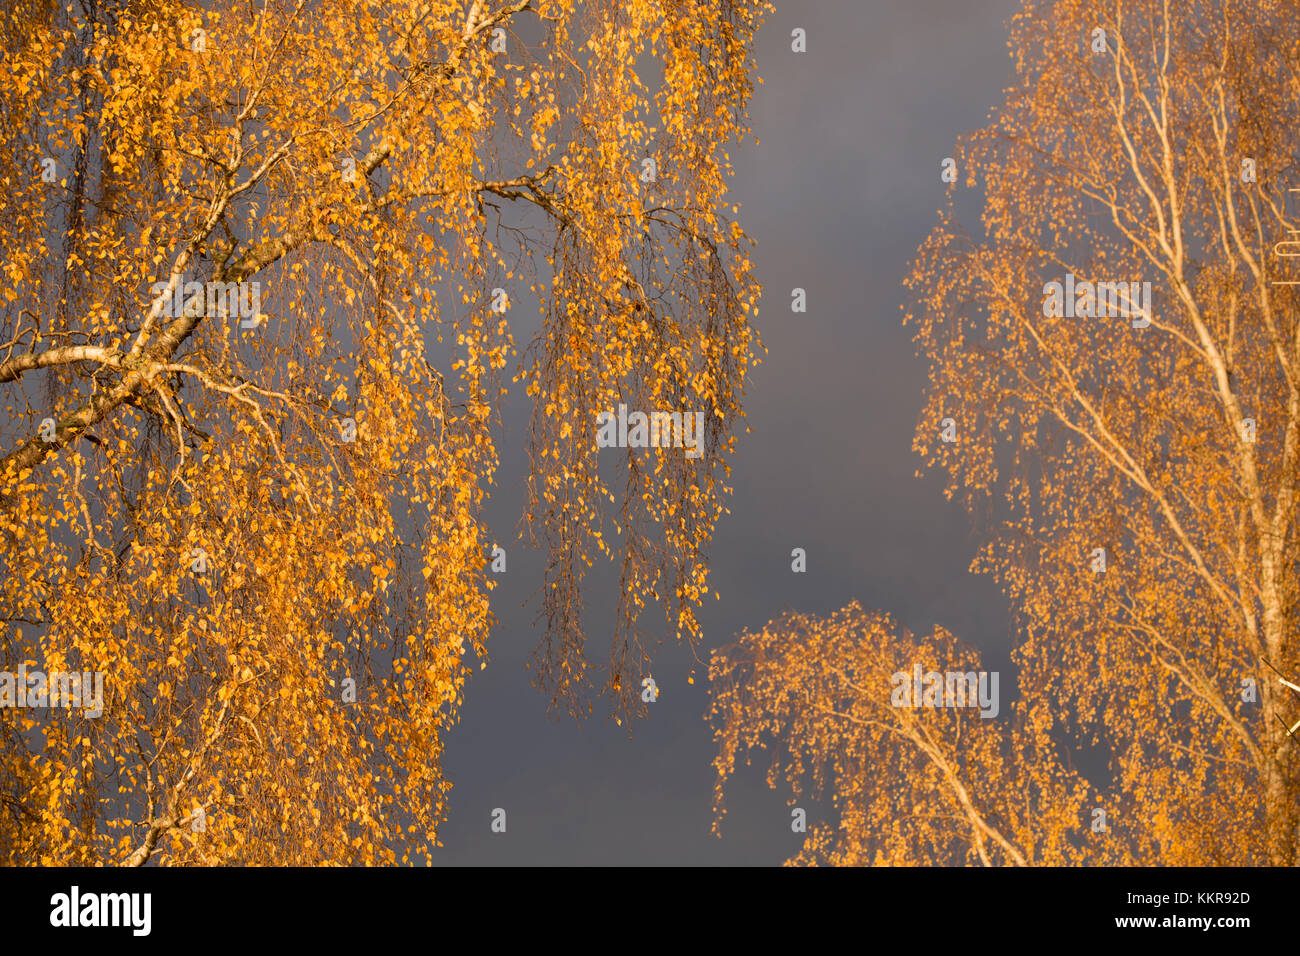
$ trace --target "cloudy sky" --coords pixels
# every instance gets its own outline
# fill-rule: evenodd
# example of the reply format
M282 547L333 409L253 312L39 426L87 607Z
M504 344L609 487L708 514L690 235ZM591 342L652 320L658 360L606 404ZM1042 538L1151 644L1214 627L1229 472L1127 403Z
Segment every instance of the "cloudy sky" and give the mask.
M1011 74L1004 26L1019 0L781 0L756 45L761 85L750 110L759 145L731 151L741 222L758 243L756 262L765 293L757 324L768 350L745 399L751 433L742 438L733 473L735 496L711 548L711 585L722 594L703 609L704 642L697 663L686 649L665 644L652 669L661 692L647 719L627 729L597 715L583 723L549 713L525 666L542 633L533 624L542 564L513 539L523 497L527 408L518 398L506 407L502 473L486 516L511 558L493 598L499 623L489 642L490 664L472 679L459 724L448 737L445 770L454 783L440 864L778 864L798 850L784 793L767 789L759 763L730 780L722 839L711 835L714 744L706 715L708 652L787 609L826 613L856 598L920 633L938 622L981 648L991 669L1005 670L1011 635L1006 603L991 580L967 573L977 543L968 514L943 498L939 476L914 477L920 462L910 449L927 376L901 323L902 276L944 197L939 168L958 134L982 126ZM614 619L617 577L601 575L585 596L591 657L603 660ZM789 36L796 26L808 31L808 52L792 53ZM808 312L791 314L790 289L807 289ZM791 573L790 551L806 548L808 572ZM507 811L507 832L490 832L492 810Z

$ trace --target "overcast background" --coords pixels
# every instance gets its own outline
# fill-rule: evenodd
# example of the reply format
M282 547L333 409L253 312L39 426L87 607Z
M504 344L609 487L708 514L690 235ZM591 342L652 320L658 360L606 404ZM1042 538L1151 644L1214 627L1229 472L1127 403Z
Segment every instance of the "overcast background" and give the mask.
M979 647L1009 693L1010 614L993 580L967 573L977 542L968 514L943 498L939 475L915 478L920 461L909 449L927 379L899 312L907 263L944 199L939 166L960 133L982 126L1010 76L1005 24L1019 0L781 0L757 41L759 86L750 111L760 145L731 150L741 223L758 244L755 260L764 296L757 324L768 351L744 400L752 433L741 438L732 476L735 493L711 549L711 585L722 597L705 603L699 663L683 648L665 644L652 669L661 692L647 719L619 728L601 710L583 723L550 713L525 666L541 635L533 625L536 603L521 606L542 582L541 556L524 551L515 534L522 501L527 408L517 393L504 408L503 466L486 515L510 560L492 597L499 624L489 642L490 664L474 676L447 746L444 771L454 783L438 864L778 865L797 851L803 837L791 832L787 793L766 788L766 759L730 780L722 839L711 835L714 741L707 721L707 655L746 628L758 628L786 608L826 614L856 598L920 633L939 623ZM585 596L589 655L597 663L607 658L618 578L600 575ZM792 53L789 36L797 26L808 33L808 53ZM790 289L807 289L808 312L791 314ZM807 549L808 573L790 572L793 547ZM507 832L491 833L491 813L497 806L507 811ZM652 608L642 622L657 627L663 614Z

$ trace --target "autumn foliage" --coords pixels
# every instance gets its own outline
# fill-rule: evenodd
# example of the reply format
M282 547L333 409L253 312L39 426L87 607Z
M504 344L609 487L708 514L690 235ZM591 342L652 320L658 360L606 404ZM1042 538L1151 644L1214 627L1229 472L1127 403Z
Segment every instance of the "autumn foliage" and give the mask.
M104 672L105 713L0 708L0 863L384 863L427 859L447 804L440 749L491 626L489 563L495 537L479 516L499 460L495 411L514 371L535 404L526 531L547 549L537 678L555 705L585 714L595 691L623 716L637 708L634 679L651 647L637 621L650 604L666 611L668 632L694 641L708 574L702 556L720 514L745 379L759 347L750 324L757 299L744 236L726 203L727 143L742 137L753 78L750 45L764 6L747 0L494 0L57 3L19 0L0 14L7 77L0 87L0 262L0 666ZM623 401L636 408L706 411L707 453L698 460L631 449L596 456L595 416ZM619 563L624 591L607 663L588 653L581 616L582 576L601 553ZM199 302L177 313L166 304L187 283L257 284L261 311L248 322ZM517 351L511 328L536 300L539 331Z
M1278 243L1300 233L1296 204L1300 22L1292 3L1257 0L1175 3L1159 0L1028 0L1012 24L1013 81L988 127L962 140L949 207L919 250L908 284L914 296L908 317L931 378L914 446L983 521L989 538L973 569L997 576L1015 610L1019 687L996 721L962 710L891 707L890 674L914 667L979 669L978 658L941 630L920 641L854 604L827 619L791 614L741 638L713 660L720 796L741 755L774 744L773 784L785 777L797 795L819 787L836 799L836 814L810 832L797 862L1293 865L1300 856L1300 755L1287 730L1300 719L1300 696L1281 682L1300 683L1300 581L1297 498L1300 482L1300 275ZM1146 281L1154 288L1150 316L1065 316L1044 308L1046 285L1069 274L1083 281ZM958 191L982 196L983 223L972 235L956 219Z

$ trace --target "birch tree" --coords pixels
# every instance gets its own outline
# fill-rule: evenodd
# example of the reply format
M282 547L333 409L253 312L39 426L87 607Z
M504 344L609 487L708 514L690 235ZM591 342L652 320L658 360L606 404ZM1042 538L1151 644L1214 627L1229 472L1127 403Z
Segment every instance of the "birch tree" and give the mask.
M637 673L651 652L641 610L663 608L668 633L694 642L708 574L704 554L719 515L745 378L759 347L750 324L757 295L743 234L727 201L728 142L743 137L754 76L750 45L765 5L741 0L579 3L574 0L420 0L218 3L23 0L0 15L7 76L2 86L0 357L0 655L7 666L104 674L103 716L60 707L0 707L0 859L12 863L384 863L429 859L447 806L440 752L490 628L494 536L479 512L498 468L498 404L515 377L535 405L526 529L547 550L537 679L554 706L586 714L599 694L617 716L635 712ZM599 469L594 420L621 401L638 408L707 411L707 454L695 460L661 449L607 451ZM624 595L605 663L585 642L581 597L585 569L602 553L620 566ZM540 331L517 349L512 331L535 300Z
M1028 0L1010 25L1014 76L988 127L962 139L948 207L918 253L907 283L914 297L908 317L931 378L914 447L983 521L989 538L973 568L998 578L1014 608L1020 678L1014 723L1032 733L1021 743L995 721L976 721L959 743L969 766L953 771L972 796L973 816L940 763L941 745L913 741L909 751L927 770L868 760L897 785L944 795L946 831L964 847L954 859L1014 863L1017 853L989 854L988 814L1000 812L1018 837L990 823L1029 862L1044 844L1060 847L1062 862L1295 865L1300 757L1289 731L1300 718L1300 666L1296 507L1300 468L1300 311L1287 243L1300 234L1295 205L1300 29L1293 4L1260 0L1172 3L1167 0ZM774 687L742 680L740 663L763 642L747 636L714 663L727 694L720 697L721 782L733 766L729 753L765 725L800 755L817 742L823 764L843 747L860 754L873 738L845 718L802 728L769 723ZM883 817L842 822L832 849L889 846ZM1151 283L1150 307L1101 308L1097 283ZM960 193L972 191L983 201L980 228L966 231L955 213ZM828 674L850 661L839 645L801 644ZM1080 777L1066 755L1084 749L1102 766ZM1068 276L1077 293L1066 311L1050 301ZM1104 840L1089 825L1096 809L1108 811ZM878 677L854 692L885 700ZM933 843L912 842L912 855L939 854ZM857 794L860 783L846 777L840 795ZM1064 844L1061 812L1074 833ZM1046 779L1069 783L1055 795Z

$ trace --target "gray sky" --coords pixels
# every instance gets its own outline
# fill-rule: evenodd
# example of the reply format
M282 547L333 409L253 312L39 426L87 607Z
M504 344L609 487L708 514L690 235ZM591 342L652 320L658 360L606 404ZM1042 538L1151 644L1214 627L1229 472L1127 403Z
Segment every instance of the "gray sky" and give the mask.
M527 408L516 394L504 409L503 468L486 514L510 561L492 597L499 624L489 641L490 664L469 683L459 724L448 735L444 769L454 784L438 862L448 864L778 864L797 851L801 837L790 832L786 792L767 790L762 762L730 780L722 840L710 834L714 745L706 714L708 652L788 608L825 614L856 598L922 633L938 622L979 647L1009 689L1010 616L995 583L966 571L977 547L968 514L943 498L939 476L914 477L920 461L909 449L927 379L899 312L907 263L944 199L939 166L960 133L982 126L1011 74L1004 27L1018 0L806 0L781 4L758 38L758 72L764 79L750 108L759 145L731 151L741 223L758 244L755 262L765 292L757 324L769 352L754 373L745 403L752 433L741 438L732 476L735 493L711 549L711 586L722 594L703 607L704 640L693 686L685 681L693 662L685 648L665 644L653 664L660 697L630 732L597 714L583 723L552 715L524 666L542 634L533 625L536 603L521 607L542 581L541 556L525 552L514 536L523 497ZM606 657L614 616L617 576L591 576L585 620L593 661ZM797 285L808 292L808 312L790 313L790 290ZM791 573L790 551L807 549L808 573ZM808 30L808 53L790 52L793 28ZM505 834L490 832L491 812L499 806L508 812ZM663 615L652 608L642 622L656 627Z

